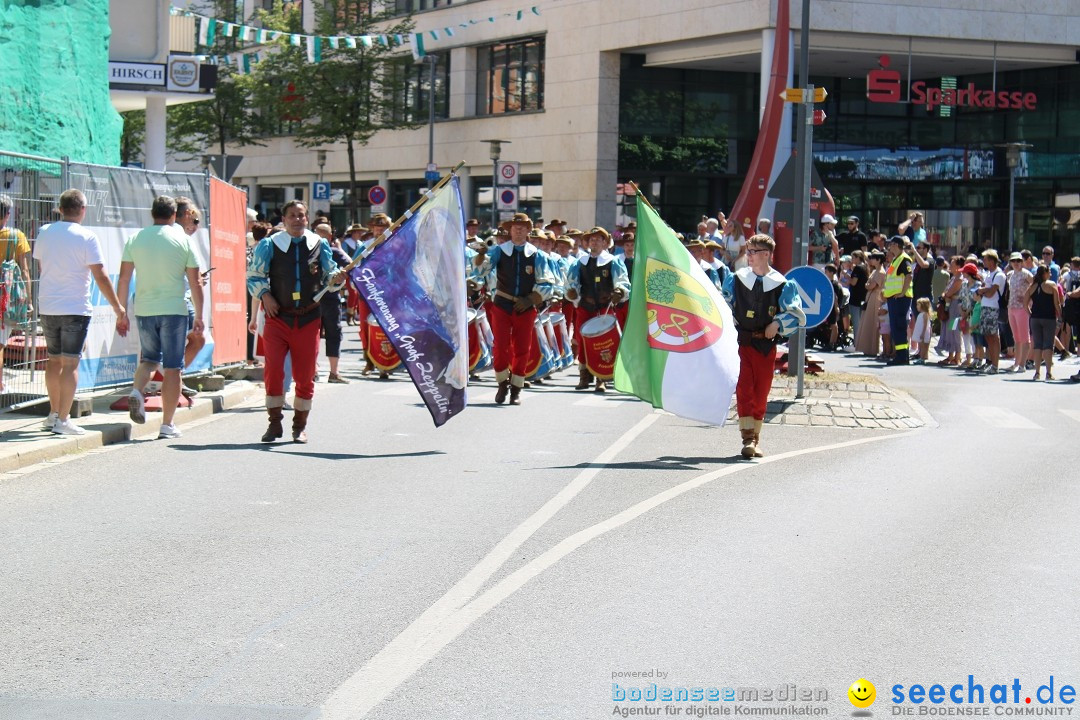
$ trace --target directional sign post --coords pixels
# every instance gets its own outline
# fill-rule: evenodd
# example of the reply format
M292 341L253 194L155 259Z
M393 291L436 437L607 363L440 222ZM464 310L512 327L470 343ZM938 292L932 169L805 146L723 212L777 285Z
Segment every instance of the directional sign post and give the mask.
M786 275L788 279L796 283L806 318L806 325L804 329L800 329L788 344L788 363L790 376L793 362L797 363L797 397L802 398L805 367L805 344L806 330L816 327L822 323L832 311L835 298L834 291L831 283L823 271L808 265L791 269Z
M835 299L832 285L825 273L819 269L809 266L793 268L787 273L786 277L798 286L800 297L806 317L806 329L812 329L821 324L831 313Z

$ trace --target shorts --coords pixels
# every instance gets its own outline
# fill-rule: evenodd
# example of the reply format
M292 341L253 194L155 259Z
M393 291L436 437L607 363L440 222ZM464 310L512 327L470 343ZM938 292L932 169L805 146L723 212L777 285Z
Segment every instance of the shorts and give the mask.
M1044 351L1053 350L1054 346L1056 323L1056 319L1045 319L1032 317L1030 320L1030 331L1033 344L1033 349L1037 351Z
M141 362L161 365L164 370L182 370L186 343L188 316L184 315L171 315L141 316L137 317L141 350Z
M87 335L91 317L86 315L41 315L40 320L46 342L48 357L69 357L80 358Z
M983 306L981 311L980 332L983 336L999 336L999 309L995 306Z

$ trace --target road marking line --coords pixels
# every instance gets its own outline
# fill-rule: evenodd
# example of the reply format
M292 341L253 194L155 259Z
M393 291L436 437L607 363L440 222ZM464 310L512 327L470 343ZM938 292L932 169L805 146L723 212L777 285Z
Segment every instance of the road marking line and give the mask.
M971 410L982 420L991 426L1001 429L1011 429L1042 430L1041 426L1013 411L998 406L972 406Z
M1080 422L1080 411L1068 409L1059 409L1060 412L1071 419Z
M455 591L475 584L467 582L517 531L509 536L464 579L334 691L321 707L318 716L321 720L358 720L362 718L471 625L534 578L582 546L671 500L717 479L762 465L810 454L843 449L869 443L895 439L921 433L919 429L910 431L854 440L779 454L751 463L730 466L703 474L645 500L605 520L568 537L523 566L459 609L446 612L450 603L444 603ZM658 412L650 415L616 443L620 443L649 419L659 417ZM565 493L588 471L585 471L549 504ZM520 526L519 531L545 510L546 506ZM601 456L614 457L614 445ZM438 607L441 620L431 613Z
M471 600L482 585L504 565L520 546L584 489L614 457L660 418L659 413L649 413L606 449L557 494L504 538L471 570L437 601L334 691L322 705L320 718L361 718L432 657L422 650L444 622Z

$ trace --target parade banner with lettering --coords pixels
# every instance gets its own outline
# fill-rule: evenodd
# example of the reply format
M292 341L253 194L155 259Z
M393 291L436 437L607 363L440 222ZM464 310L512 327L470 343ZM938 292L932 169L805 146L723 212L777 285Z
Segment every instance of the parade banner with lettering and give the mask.
M629 313L617 357L614 377L616 390L634 395L656 407L686 418L721 426L725 423L738 377L740 365L735 328L730 308L696 261L650 205L638 193L636 249Z
M205 211L207 207L206 176L197 174L169 173L75 163L70 166L70 185L85 192L88 204L86 216L82 224L97 235L102 248L105 270L115 286L118 278L123 249L127 240L143 228L153 224L149 209L157 195L184 196L191 198L197 207ZM136 323L132 317L131 330L123 339L115 333L115 314L94 283L92 289L93 313L83 356L79 369L79 389L120 384L133 379L140 348ZM209 369L214 348L214 338L210 329L210 293L206 292L203 315L207 341L206 346L185 371ZM201 269L208 269L209 232L201 226L195 236L194 251ZM129 312L138 313L133 301L128 299ZM132 295L138 279L137 272L131 289Z
M464 254L464 219L458 179L455 175L449 184L398 227L391 237L373 250L365 261L350 272L351 279L410 374L438 428L465 408L469 363L467 333Z
M210 178L210 200L212 211L212 220L210 228L210 265L212 269L207 286L215 342L213 361L215 365L243 362L246 358L247 317L245 307L247 301L246 288L246 218L247 196L245 192L217 178Z

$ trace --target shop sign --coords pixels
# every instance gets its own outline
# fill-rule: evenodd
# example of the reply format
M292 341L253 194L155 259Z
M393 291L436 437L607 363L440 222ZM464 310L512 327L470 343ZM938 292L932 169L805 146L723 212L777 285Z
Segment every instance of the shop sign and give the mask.
M925 81L916 81L910 87L910 101L917 105L923 105L931 112L940 106L955 107L969 107L996 110L1036 110L1037 96L1034 92L1016 91L997 91L978 87L971 82L965 88L947 89L927 86ZM884 55L879 58L880 69L869 71L867 78L867 98L873 103L902 103L902 87L901 76L898 71L888 69L890 62L889 56Z

